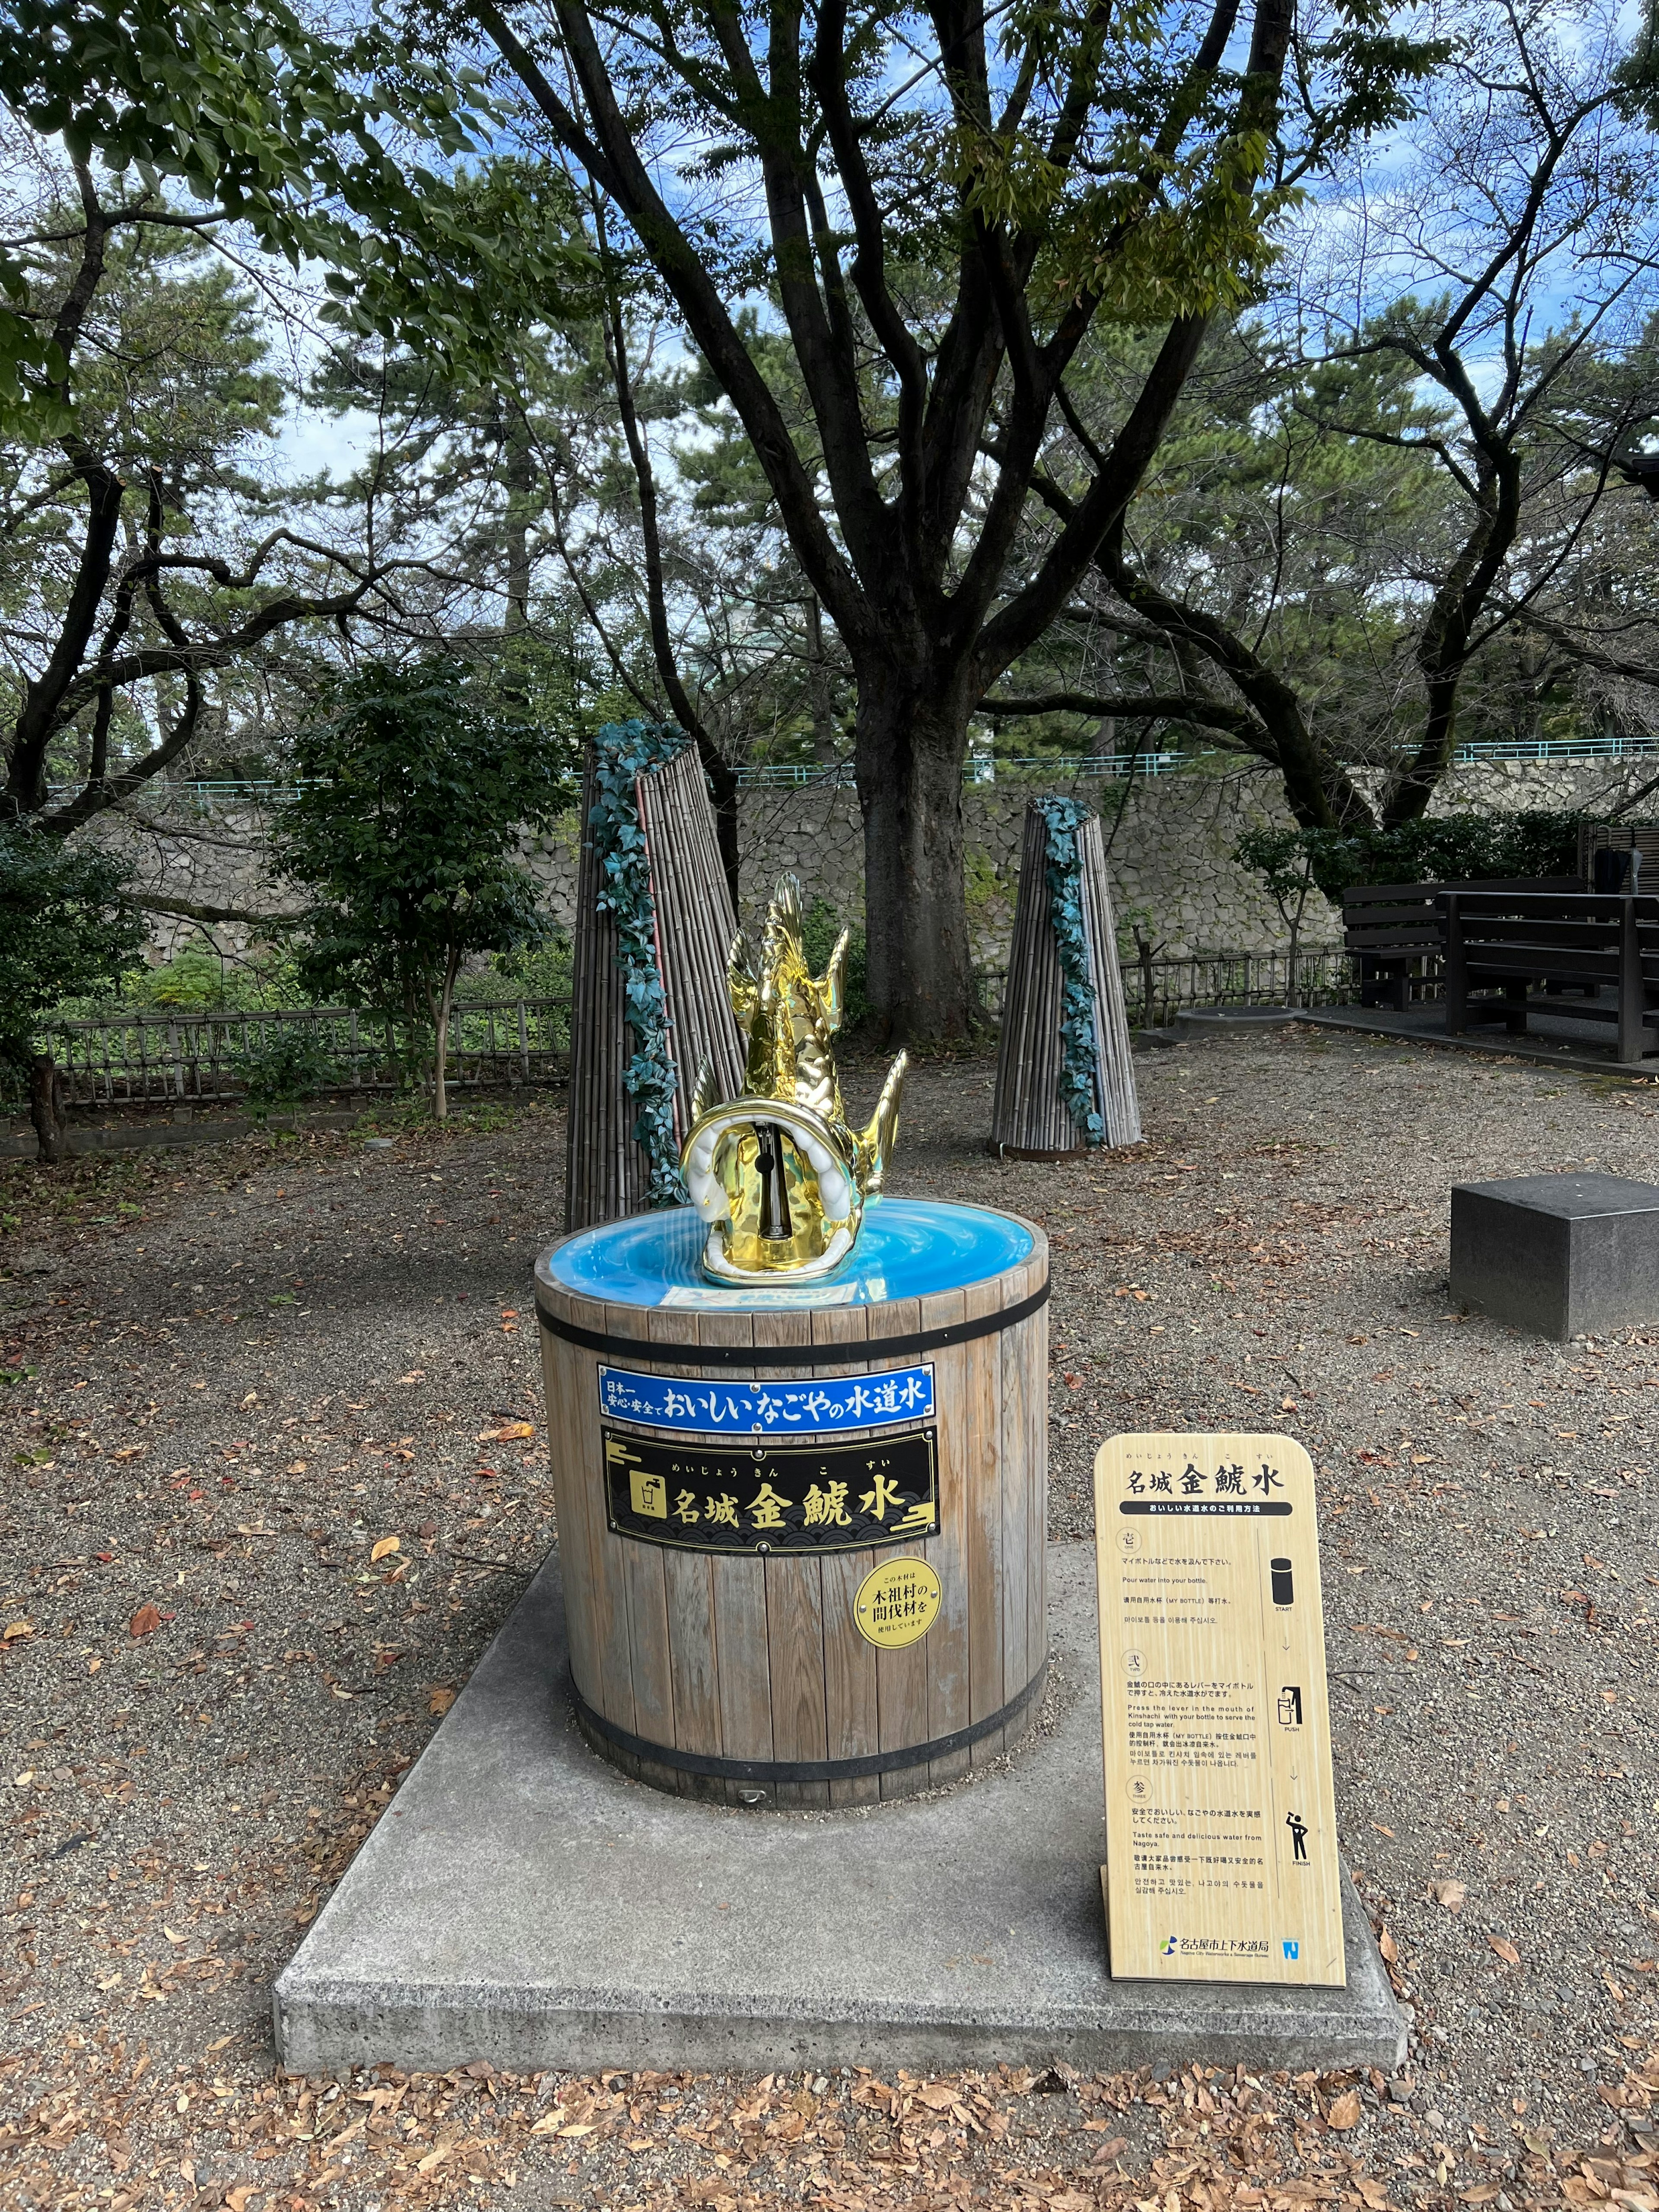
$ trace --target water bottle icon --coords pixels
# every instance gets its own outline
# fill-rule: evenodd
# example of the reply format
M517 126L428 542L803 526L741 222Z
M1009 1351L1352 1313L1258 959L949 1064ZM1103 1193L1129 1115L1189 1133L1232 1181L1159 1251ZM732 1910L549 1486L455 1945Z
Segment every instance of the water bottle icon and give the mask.
M1272 1601L1275 1607L1290 1608L1294 1601L1292 1561L1285 1556L1270 1559L1271 1589Z

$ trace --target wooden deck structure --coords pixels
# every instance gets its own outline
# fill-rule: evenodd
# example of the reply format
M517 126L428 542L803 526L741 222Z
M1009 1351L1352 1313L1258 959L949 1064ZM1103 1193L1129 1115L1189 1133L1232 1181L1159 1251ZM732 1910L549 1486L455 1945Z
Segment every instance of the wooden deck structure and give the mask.
M1614 1027L1614 1059L1631 1064L1659 1049L1659 898L1630 894L1481 890L1443 892L1439 902L1446 934L1446 1027L1455 1036L1479 1020L1499 1020L1510 1035L1525 1035L1537 985L1548 994L1539 1009Z
M1360 959L1362 1006L1407 1008L1425 985L1435 983L1445 950L1445 918L1439 902L1444 893L1455 892L1556 894L1582 892L1589 887L1582 878L1485 879L1460 882L1350 885L1343 893L1345 947Z

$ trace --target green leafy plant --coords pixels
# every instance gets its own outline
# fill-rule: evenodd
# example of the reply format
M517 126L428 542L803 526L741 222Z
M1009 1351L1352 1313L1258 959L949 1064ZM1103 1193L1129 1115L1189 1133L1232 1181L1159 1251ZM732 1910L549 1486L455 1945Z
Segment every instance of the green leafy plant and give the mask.
M1260 829L1246 833L1234 848L1234 858L1261 877L1286 928L1288 939L1286 1004L1299 1005L1298 960L1299 943L1307 902L1316 886L1315 843L1324 833L1288 830Z
M70 848L54 836L21 823L0 825L0 1054L25 1076L40 1160L56 1165L64 1158L66 1124L62 1083L53 1054L41 1040L41 1018L64 1000L113 988L138 957L145 936L142 918L131 902L125 864L105 852Z
M1087 1146L1097 1146L1103 1142L1104 1123L1101 1106L1096 987L1084 916L1079 830L1091 817L1089 808L1063 797L1048 797L1037 802L1046 830L1045 874L1050 918L1060 965L1061 1060L1058 1086L1074 1124Z
M598 904L615 919L617 939L617 962L623 976L626 1021L634 1036L635 1053L622 1072L623 1088L638 1109L632 1132L649 1162L648 1192L653 1205L682 1204L686 1199L673 1123L678 1079L669 1032L665 988L658 963L649 860L636 804L637 779L648 769L676 757L690 740L674 726L632 720L604 726L595 740L592 785L595 798L588 817L601 878Z
M553 926L538 905L538 884L519 854L521 835L545 829L572 803L573 747L507 712L464 662L442 655L401 669L371 663L347 682L336 717L297 736L294 748L300 790L283 812L272 841L281 876L312 893L295 966L303 988L379 1011L428 1044L434 1115L446 1119L448 1032L458 976L465 960L525 951L548 938Z
M262 1123L274 1112L284 1110L311 1098L339 1080L338 1069L319 1029L312 1024L283 1023L271 1025L269 1033L241 1059L240 1065L246 1085L245 1101L251 1116Z
M1234 857L1261 875L1290 923L1286 901L1296 902L1298 915L1311 885L1336 904L1350 884L1454 881L1571 875L1577 872L1577 833L1588 816L1573 811L1521 810L1510 813L1460 812L1419 817L1394 825L1350 830L1261 830L1249 833L1235 848Z

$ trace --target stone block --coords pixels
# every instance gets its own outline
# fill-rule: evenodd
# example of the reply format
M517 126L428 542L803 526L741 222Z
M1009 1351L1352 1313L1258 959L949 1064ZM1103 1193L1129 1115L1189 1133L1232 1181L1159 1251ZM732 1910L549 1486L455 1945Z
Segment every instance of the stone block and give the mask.
M1450 1288L1455 1300L1517 1327L1559 1340L1659 1322L1659 1186L1599 1172L1545 1175L1454 1186L1451 1198Z
M1030 1739L1004 1766L927 1796L833 1812L752 1812L669 1797L626 1778L586 1749L568 1709L562 1593L556 1558L545 1565L278 1980L274 1996L278 2050L286 2067L311 2073L382 2061L434 2071L481 2060L507 2069L785 2069L862 2065L883 2070L1061 2060L1093 2069L1202 2060L1264 2069L1399 2065L1407 2033L1358 1896L1345 1888L1346 1990L1109 1979L1099 1876L1104 1829L1092 1546L1049 1547L1055 1691Z

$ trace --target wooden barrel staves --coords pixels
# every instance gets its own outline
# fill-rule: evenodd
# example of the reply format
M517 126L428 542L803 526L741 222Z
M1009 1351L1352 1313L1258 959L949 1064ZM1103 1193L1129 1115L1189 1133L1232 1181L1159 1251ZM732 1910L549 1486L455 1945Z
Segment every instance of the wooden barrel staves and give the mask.
M1013 934L1004 1003L990 1149L1016 1158L1056 1158L1097 1144L1110 1147L1140 1142L1141 1130L1103 842L1097 816L1075 808L1075 866L1080 908L1084 981L1092 1012L1093 1069L1087 1084L1099 1131L1085 1127L1066 1093L1062 1014L1066 973L1053 913L1049 882L1051 801L1038 800L1028 806Z
M743 1043L726 996L723 976L737 920L720 859L712 809L695 746L682 738L679 748L633 780L633 807L647 858L654 966L664 992L667 1046L675 1071L675 1146L690 1123L690 1100L701 1058L707 1053L726 1097L741 1089ZM649 1203L650 1161L635 1133L640 1105L624 1085L624 1072L635 1059L639 1042L627 1018L628 994L616 917L599 906L604 872L593 822L597 761L591 754L584 780L574 971L565 1225L570 1231L636 1212Z
M538 1296L576 1718L592 1747L631 1776L666 1791L736 1804L801 1808L874 1802L955 1781L1006 1752L1032 1719L1046 1661L1047 1246L1041 1231L1012 1215L890 1199L872 1205L854 1258L836 1282L786 1291L712 1289L699 1276L702 1226L690 1209L659 1211L565 1238L538 1265Z

